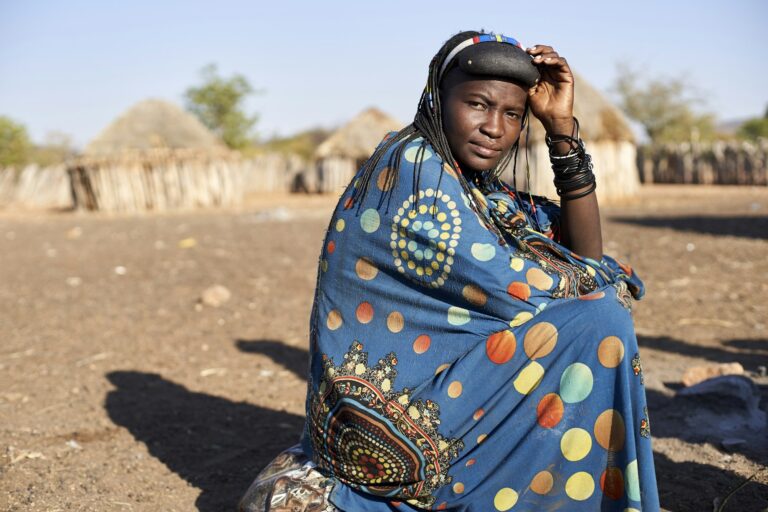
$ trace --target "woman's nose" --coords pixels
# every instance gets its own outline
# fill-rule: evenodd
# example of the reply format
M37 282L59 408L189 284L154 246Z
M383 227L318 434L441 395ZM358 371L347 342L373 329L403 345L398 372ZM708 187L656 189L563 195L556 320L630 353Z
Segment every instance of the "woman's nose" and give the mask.
M491 110L487 114L481 127L481 132L492 138L500 138L503 134L503 122L502 115L498 112Z

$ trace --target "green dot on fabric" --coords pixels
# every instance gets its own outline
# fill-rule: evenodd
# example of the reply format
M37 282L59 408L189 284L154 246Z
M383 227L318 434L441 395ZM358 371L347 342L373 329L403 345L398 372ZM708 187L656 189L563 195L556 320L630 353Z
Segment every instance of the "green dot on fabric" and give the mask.
M373 233L379 228L380 224L380 218L377 210L372 208L363 212L360 218L360 224L362 229L367 233Z
M592 373L589 367L582 363L573 363L565 369L561 377L560 386L560 395L563 401L567 403L575 403L583 401L591 392L593 385L593 378Z
M449 324L456 326L464 325L470 321L470 316L469 311L463 308L453 306L448 309L448 320Z

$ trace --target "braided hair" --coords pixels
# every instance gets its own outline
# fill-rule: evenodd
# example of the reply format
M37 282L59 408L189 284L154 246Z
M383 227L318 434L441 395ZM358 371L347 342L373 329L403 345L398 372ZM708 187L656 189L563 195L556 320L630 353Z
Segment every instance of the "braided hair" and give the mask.
M402 129L383 143L364 164L349 208L356 203L360 207L368 193L374 172L384 156L393 146L397 146L390 155L387 164L389 170L386 174L383 190L392 191L398 180L403 153L410 142L422 139L415 156L415 166L413 176L414 192L418 202L418 187L424 154L429 144L446 165L454 171L463 190L469 200L470 206L490 231L497 235L500 244L505 244L504 238L485 208L481 206L475 198L471 186L454 158L443 127L440 88L441 79L450 68L441 73L444 62L453 49L463 41L484 34L477 31L462 31L447 40L430 62L427 84L421 96L413 122ZM508 152L504 155L484 181L486 185L499 182L501 173L514 158L513 172L516 173L517 156L519 148L519 138ZM378 204L379 209L389 199L388 193L383 193ZM527 104L523 117L523 127L527 124L528 109ZM446 168L441 165L438 188Z

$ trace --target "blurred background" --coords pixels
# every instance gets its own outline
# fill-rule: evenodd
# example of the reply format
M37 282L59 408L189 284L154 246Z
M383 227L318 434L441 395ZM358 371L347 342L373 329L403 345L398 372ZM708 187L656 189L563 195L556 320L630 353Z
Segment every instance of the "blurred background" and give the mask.
M575 112L597 171L607 252L633 264L649 290L634 312L643 357L662 503L665 510L768 510L768 376L768 305L768 69L768 4L757 0L680 2L482 2L182 2L0 1L0 375L0 510L231 510L257 472L274 455L297 440L303 420L308 321L322 240L337 198L384 134L410 123L427 77L427 64L444 41L459 30L482 29L518 38L524 46L547 43L568 59L577 76ZM504 174L520 188L554 196L542 128L534 122L526 142L531 173Z

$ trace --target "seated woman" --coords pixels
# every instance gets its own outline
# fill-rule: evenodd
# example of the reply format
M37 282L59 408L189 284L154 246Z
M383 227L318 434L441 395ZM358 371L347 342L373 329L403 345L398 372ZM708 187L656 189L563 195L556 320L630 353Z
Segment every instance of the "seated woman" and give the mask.
M603 255L594 174L572 114L574 82L569 65L548 45L525 50L513 38L465 31L448 40L430 63L428 82L412 124L385 139L345 191L331 220L321 257L310 335L310 364L306 426L301 446L283 453L261 473L241 503L241 511L385 511L449 510L458 511L659 511L642 373L630 311L631 295L642 296L642 285L629 268ZM502 169L515 158L529 111L545 126L560 205L516 190L498 179Z

